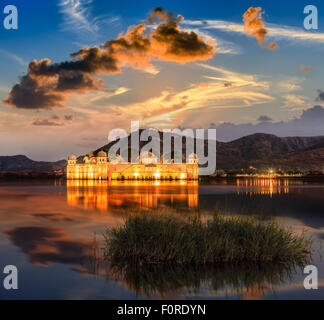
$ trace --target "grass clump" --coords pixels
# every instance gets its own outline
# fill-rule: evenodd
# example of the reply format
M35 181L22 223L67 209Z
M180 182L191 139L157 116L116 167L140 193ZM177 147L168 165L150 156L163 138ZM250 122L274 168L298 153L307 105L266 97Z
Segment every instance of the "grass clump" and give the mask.
M105 237L107 249L107 257L113 262L123 262L141 264L157 264L204 265L230 263L274 263L287 264L291 263L304 264L309 258L309 251L310 242L302 235L298 235L274 222L263 222L254 218L244 217L227 217L217 214L211 219L204 221L196 217L184 217L179 215L153 212L141 212L130 215L121 226L108 228Z

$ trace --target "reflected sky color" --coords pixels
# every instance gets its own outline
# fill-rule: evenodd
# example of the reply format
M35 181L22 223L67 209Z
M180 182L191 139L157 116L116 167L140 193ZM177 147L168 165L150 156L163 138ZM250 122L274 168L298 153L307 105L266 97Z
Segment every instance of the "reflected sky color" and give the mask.
M316 250L313 263L319 267L320 289L315 292L305 291L302 286L304 276L300 271L292 273L290 280L285 277L283 283L271 284L267 279L274 271L266 271L255 283L248 276L249 272L243 268L235 273L245 285L238 287L234 285L237 281L228 270L207 270L197 273L193 270L186 270L191 278L179 277L179 270L168 270L169 274L161 274L160 281L166 281L174 277L178 280L166 285L163 291L158 282L152 283L148 282L149 277L139 279L133 278L132 270L128 270L128 281L124 281L125 273L113 272L104 266L99 266L93 258L94 250L102 251L102 235L106 227L122 223L131 208L175 210L184 214L197 212L198 207L201 214L212 215L217 204L225 214L249 214L257 215L264 219L273 218L301 233L305 228L315 239L317 250L324 239L323 197L324 185L289 181L256 181L244 180L222 181L214 185L199 185L195 183L165 182L138 182L74 181L67 184L60 182L0 182L0 255L6 259L1 259L0 267L9 263L17 265L21 275L20 290L16 293L0 291L2 298L46 298L61 299L82 298L93 299L98 298L115 299L122 298L139 299L168 297L169 298L236 298L240 299L323 298L323 275L324 265ZM194 276L200 284L198 289L192 290ZM141 287L134 287L132 280L140 281ZM217 280L222 272L223 283Z

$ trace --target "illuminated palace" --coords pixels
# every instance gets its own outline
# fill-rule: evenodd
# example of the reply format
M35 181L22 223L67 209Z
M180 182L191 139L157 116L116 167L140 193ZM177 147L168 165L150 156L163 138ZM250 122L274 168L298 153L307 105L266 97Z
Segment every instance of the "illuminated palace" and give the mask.
M67 179L103 180L198 180L198 162L195 154L190 155L187 163L175 164L177 163L158 163L157 158L152 153L148 153L139 158L138 164L129 163L125 163L121 157L117 158L113 161L108 161L107 152L101 151L96 156L92 155L85 156L83 159L83 163L78 163L77 159L74 155L70 155L68 159L67 172Z

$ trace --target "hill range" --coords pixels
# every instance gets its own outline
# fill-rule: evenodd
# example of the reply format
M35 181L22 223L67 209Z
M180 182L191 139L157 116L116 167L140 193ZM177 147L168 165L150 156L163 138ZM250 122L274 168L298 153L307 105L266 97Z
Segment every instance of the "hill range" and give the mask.
M285 170L320 171L324 171L324 136L310 137L278 137L274 135L258 133L229 142L221 142L217 141L217 170L235 170L246 169L253 167L262 170L269 168ZM52 172L58 170L64 169L66 165L66 160L62 160L55 162L34 161L23 155L18 155L14 156L0 156L0 172ZM92 152L95 154L101 150L108 151L115 142L112 142ZM142 142L139 147L141 148L148 142ZM185 141L183 138L183 150L185 150ZM160 144L161 142L162 133L160 133Z

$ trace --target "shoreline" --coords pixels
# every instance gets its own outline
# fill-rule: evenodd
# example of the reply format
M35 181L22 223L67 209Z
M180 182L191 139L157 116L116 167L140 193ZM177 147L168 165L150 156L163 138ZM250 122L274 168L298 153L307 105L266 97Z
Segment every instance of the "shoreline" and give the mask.
M224 181L235 181L239 179L243 180L247 179L254 180L279 180L304 181L317 181L324 182L324 174L307 174L305 175L296 176L286 175L280 175L270 176L264 175L260 176L250 175L241 175L237 176L233 175L223 176L200 176L198 180L199 183L210 183ZM4 181L7 180L33 180L37 179L44 180L67 180L66 174L51 172L0 172L0 180Z

